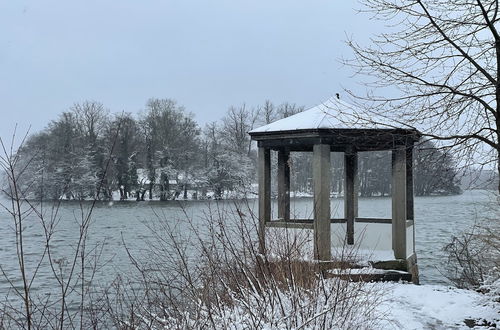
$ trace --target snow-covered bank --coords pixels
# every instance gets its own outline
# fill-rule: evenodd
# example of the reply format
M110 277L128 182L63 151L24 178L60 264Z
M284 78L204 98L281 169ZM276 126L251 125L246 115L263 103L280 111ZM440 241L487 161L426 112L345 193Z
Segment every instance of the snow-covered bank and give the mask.
M437 285L418 285L395 283L375 283L384 287L385 299L377 308L378 312L384 314L383 329L468 329L476 326L477 329L495 329L500 327L500 303L494 301L493 297L472 291Z
M437 285L416 285L404 283L354 283L341 280L327 280L305 294L301 289L288 291L278 289L258 294L246 289L244 296L232 295L232 305L221 304L217 310L208 310L208 306L200 303L199 308L202 317L198 319L188 318L183 323L178 320L162 320L164 325L181 325L189 328L198 328L201 324L210 329L306 329L310 330L323 329L362 329L366 330L379 329L415 330L426 329L497 329L500 324L500 302L496 301L490 296L473 291ZM214 324L210 325L206 320L209 316L213 318Z

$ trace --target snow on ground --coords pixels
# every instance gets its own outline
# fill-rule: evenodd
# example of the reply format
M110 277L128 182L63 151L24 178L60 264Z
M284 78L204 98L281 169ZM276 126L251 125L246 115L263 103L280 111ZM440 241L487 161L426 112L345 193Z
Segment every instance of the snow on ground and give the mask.
M437 285L419 285L396 283L375 283L371 285L380 285L385 286L386 300L377 308L379 312L385 314L384 328L391 329L468 329L476 325L475 329L493 329L500 328L500 303L493 301L491 297L472 291Z
M244 298L237 295L232 297L234 305L230 304L208 311L205 304L200 306L201 322L210 315L221 329L302 329L306 330L327 329L349 330L354 329L370 330L375 329L389 330L452 329L498 329L500 325L500 302L495 302L492 297L477 292L438 285L419 285L391 282L365 283L360 287L358 282L347 285L332 279L323 283L320 290L314 289L307 294L302 294L298 291L283 291L278 288L261 295L249 290L244 294ZM181 328L199 328L199 320L193 319L189 326ZM343 305L343 299L347 299L347 305Z

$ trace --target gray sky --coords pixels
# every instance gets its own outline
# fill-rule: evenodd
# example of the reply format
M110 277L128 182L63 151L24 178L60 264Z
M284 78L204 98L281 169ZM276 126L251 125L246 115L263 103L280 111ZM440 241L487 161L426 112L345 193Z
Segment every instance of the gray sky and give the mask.
M318 104L341 90L341 86L355 88L355 80L350 78L351 70L340 65L339 58L351 56L350 50L343 44L347 34L363 41L373 29L367 15L356 14L354 1L317 0L307 1L284 0L260 1L213 0L209 1L170 0L158 1L107 0L77 1L44 1L0 0L0 114L0 127L2 139L9 136L17 122L22 131L32 124L32 131L40 130L73 104L87 99L100 101L113 112L139 112L149 97L173 98L193 113L200 124L220 119L231 105L257 106L268 99L276 103L287 101L307 106Z

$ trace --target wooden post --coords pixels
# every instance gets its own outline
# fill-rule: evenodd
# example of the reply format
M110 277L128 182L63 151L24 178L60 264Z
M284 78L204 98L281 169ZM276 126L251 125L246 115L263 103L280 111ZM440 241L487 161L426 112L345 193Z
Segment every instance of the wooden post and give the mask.
M413 283L418 283L418 271L417 260L415 252L415 230L414 207L414 197L413 174L413 144L409 144L406 149L406 196L407 200L406 207L406 211L407 219L413 221L412 240L413 244L411 252L413 255L412 264L414 269L412 273L413 279L412 278Z
M347 225L347 244L352 245L354 244L354 223L355 219L358 215L358 161L357 152L353 151L347 151L344 155L344 168L345 176L344 199L344 215Z
M289 155L289 151L285 150L278 150L278 181L278 217L286 221L290 220L290 178Z
M413 175L413 146L411 145L406 147L406 196L407 200L406 205L407 213L407 219L414 220L414 198Z
M396 260L397 259L406 259L406 228L407 208L406 193L407 189L406 178L407 174L406 153L406 146L396 146L392 151L392 245Z
M271 200L270 196L271 192L271 177L270 154L270 150L259 146L258 151L258 166L259 210L259 252L264 255L265 251L265 224L271 220Z
M326 144L316 144L313 148L313 172L314 194L314 259L322 261L329 261L331 260L330 211L330 146Z

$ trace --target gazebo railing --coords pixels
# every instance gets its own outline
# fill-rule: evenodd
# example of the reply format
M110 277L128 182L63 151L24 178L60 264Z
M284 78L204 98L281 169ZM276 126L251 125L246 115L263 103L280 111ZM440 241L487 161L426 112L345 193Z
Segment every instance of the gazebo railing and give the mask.
M313 227L314 219L301 218L297 218L286 220L280 218L278 219L274 219L266 223L266 227L283 228L295 228L312 229ZM356 223L373 223L388 224L392 224L392 219L388 218L372 218L356 217L355 220ZM347 223L347 219L343 218L332 218L329 223ZM409 226L414 225L412 220L407 220L412 222Z
M362 240L369 238L364 235L370 235L371 231L367 226L376 225L383 225L374 231L376 231L383 227L386 228L391 228L392 224L392 219L388 218L360 217L355 217L355 232L356 232L355 236ZM296 218L288 220L278 218L267 222L265 226L268 228L285 229L299 229L314 230L314 220L306 218ZM415 253L414 246L414 220L408 219L406 221L406 236L407 238L405 246L407 255L410 256ZM343 218L330 218L330 224L347 224L347 219ZM363 246L363 242L358 242L359 246Z

